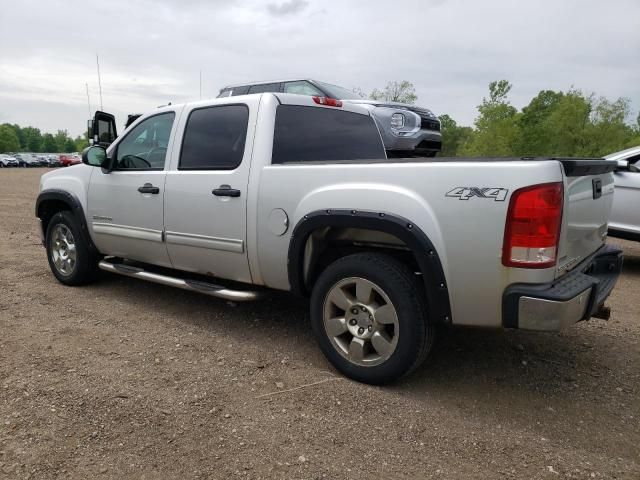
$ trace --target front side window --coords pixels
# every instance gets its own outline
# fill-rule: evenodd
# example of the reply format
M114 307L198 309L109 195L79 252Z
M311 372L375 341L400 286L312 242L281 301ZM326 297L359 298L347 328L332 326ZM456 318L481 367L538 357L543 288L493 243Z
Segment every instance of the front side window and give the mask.
M279 105L277 109L274 136L272 158L272 164L296 162L386 159L384 147L374 120L370 116L346 111L338 108L326 108L290 105Z
M164 168L171 130L175 116L174 112L168 112L147 118L130 131L124 139L118 144L116 154L116 170L160 170Z
M242 162L248 125L249 111L247 105L224 105L197 109L192 111L187 121L180 158L179 169L227 170L234 169Z
M284 92L289 93L305 95L312 96L324 96L324 94L310 83L306 81L296 81L294 82L286 82L284 85Z

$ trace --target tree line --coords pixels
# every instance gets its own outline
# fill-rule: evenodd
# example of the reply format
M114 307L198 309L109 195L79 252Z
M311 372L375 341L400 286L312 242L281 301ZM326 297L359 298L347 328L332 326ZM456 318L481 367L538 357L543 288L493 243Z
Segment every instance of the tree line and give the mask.
M49 133L43 133L37 128L29 126L27 127L22 127L16 124L5 123L0 126L0 153L13 152L54 153L69 153L82 151L88 144L86 137L81 135L75 138L70 137L66 130L58 130L55 134Z
M630 116L630 99L621 97L613 101L593 94L587 95L575 88L564 91L542 90L520 111L510 103L509 96L512 86L507 80L500 80L489 83L489 93L476 108L478 113L473 126L461 126L448 114L440 115L443 146L440 155L477 157L488 156L559 156L598 157L627 148L640 145L640 114L634 123L627 122ZM413 104L417 99L413 83L406 81L388 83L383 90L376 89L368 95L370 99L392 101Z

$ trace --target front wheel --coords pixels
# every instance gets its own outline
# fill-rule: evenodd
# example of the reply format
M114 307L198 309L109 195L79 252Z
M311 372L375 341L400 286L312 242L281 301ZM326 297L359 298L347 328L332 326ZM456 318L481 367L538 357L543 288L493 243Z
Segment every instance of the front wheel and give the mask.
M46 234L46 246L48 261L52 272L59 282L73 286L87 284L94 280L97 273L98 256L92 252L81 233L78 223L74 216L69 211L63 211L55 214L48 223Z
M387 255L376 253L360 253L344 257L334 262L322 272L314 286L311 299L311 319L313 330L323 352L330 362L345 375L358 381L374 384L388 383L410 372L421 364L432 346L434 334L432 323L428 318L425 298L415 275L406 265Z

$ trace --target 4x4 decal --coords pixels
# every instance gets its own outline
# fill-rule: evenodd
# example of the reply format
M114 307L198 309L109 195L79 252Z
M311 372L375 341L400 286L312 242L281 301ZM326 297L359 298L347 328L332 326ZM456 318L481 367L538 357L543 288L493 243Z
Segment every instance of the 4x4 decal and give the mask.
M487 187L483 188L479 187L457 187L447 192L445 196L450 197L455 197L461 200L468 200L473 197L492 199L495 201L504 201L508 193L508 189L495 187Z

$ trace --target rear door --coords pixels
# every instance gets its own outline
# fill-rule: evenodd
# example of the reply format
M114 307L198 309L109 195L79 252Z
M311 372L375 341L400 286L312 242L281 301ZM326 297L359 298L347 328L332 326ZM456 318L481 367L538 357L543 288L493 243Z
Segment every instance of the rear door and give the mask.
M558 259L558 276L569 270L589 256L605 243L609 219L613 203L614 189L614 180L612 172L616 163L596 160L561 160L565 175L565 190L564 209Z
M252 141L254 134L259 97L236 103L232 97L224 104L188 106L183 113L180 128L181 135L175 143L181 147L175 151L172 160L172 167L167 175L165 205L165 236L167 247L173 266L179 269L244 282L251 282L246 243L246 211L249 173L252 153Z

